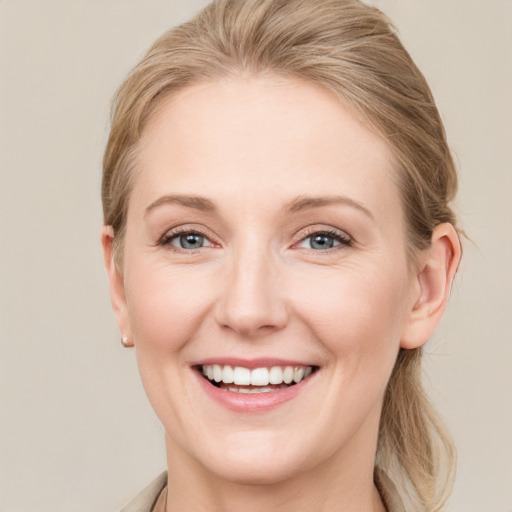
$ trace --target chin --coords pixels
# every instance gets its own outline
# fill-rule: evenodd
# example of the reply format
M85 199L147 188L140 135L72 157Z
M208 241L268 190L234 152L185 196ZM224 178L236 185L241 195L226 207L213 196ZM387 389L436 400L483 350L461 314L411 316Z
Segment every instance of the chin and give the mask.
M241 485L256 486L264 485L267 486L281 483L290 479L300 473L302 468L298 465L293 463L285 463L279 460L272 460L272 456L270 460L247 460L242 462L237 460L232 462L226 461L221 464L209 466L208 470L216 475L220 479Z
M275 439L271 443L267 438L266 442L261 439L257 442L246 439L245 445L241 446L237 443L218 445L216 450L205 450L201 453L208 453L208 457L200 456L196 459L207 472L222 480L244 485L268 485L277 484L287 480L306 470L306 461L304 457L304 450L293 449L292 442L281 442L276 446ZM287 445L287 450L282 449Z

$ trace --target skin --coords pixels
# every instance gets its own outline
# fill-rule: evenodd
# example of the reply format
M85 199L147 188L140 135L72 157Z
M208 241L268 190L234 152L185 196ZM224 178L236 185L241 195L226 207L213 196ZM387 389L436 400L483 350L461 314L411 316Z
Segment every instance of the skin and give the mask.
M232 78L193 86L164 101L146 126L129 204L122 274L112 260L112 230L105 226L102 238L113 306L121 332L135 344L142 381L153 408L165 427L169 470L169 496L165 510L217 511L260 510L381 511L385 509L373 484L373 468L383 394L400 347L413 348L427 342L442 316L460 254L457 236L450 224L436 227L430 249L419 254L413 266L407 259L404 218L390 149L381 138L364 127L336 98L320 87L297 80L269 76ZM210 399L201 388L192 365L209 357L264 357L297 360L320 368L296 397L268 411L244 414L226 409ZM204 234L202 248L182 249L175 227ZM325 251L312 244L312 233L326 233L335 246ZM200 209L188 196L206 198L215 209ZM325 204L296 202L304 197L329 198ZM179 201L161 199L179 194ZM331 202L333 196L341 196L343 201Z

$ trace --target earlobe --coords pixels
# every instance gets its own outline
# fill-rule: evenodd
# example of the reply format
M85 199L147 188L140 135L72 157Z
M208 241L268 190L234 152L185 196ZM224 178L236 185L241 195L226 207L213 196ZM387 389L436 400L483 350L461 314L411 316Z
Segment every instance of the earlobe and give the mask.
M455 274L461 257L461 248L458 235L454 227L449 223L444 223L437 226L432 234L431 245L422 256L416 276L416 290L409 313L408 321L401 340L401 347L407 349L417 348L423 345L431 338L440 322L446 308Z
M124 279L116 264L113 250L114 234L111 226L103 226L101 234L101 242L103 250L104 262L107 274L109 284L111 303L122 338L128 340L126 345L123 342L123 346L133 346L133 339L131 331L124 289Z

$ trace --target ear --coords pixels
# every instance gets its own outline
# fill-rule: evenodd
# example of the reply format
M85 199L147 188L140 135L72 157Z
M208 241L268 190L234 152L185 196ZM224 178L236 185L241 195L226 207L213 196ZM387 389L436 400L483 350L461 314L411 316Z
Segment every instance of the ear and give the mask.
M452 224L444 222L436 227L432 235L430 247L420 256L419 266L415 276L415 288L412 299L412 303L407 324L403 334L400 346L405 349L417 348L423 345L431 338L440 322L446 308L454 277L461 258L461 247L458 235Z
M124 346L133 346L133 338L130 325L128 312L125 295L123 276L115 264L113 249L114 235L113 230L111 226L103 226L101 234L101 242L103 250L104 262L106 268L110 291L111 302L118 326L122 336Z

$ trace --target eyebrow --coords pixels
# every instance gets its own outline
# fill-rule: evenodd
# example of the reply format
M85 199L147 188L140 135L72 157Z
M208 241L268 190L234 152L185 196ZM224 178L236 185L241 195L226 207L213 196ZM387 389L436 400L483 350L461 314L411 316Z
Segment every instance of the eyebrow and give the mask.
M347 205L357 209L364 213L373 220L374 218L371 212L359 202L348 197L336 195L330 195L328 196L300 196L286 205L285 208L289 213L296 213L308 209L338 204Z
M145 210L145 216L151 211L160 206L167 204L178 204L186 207L208 212L212 212L216 210L214 203L208 199L199 196L181 195L174 194L176 195L165 195L160 197L151 203Z
M374 218L371 212L360 203L348 197L336 195L328 196L307 196L301 195L285 205L284 209L288 213L297 213L312 208L318 208L335 204L348 205L361 211L372 219ZM157 207L167 204L178 204L186 207L208 212L216 212L216 207L212 201L204 197L187 195L174 194L172 195L165 195L160 197L151 203L145 210L145 215Z

